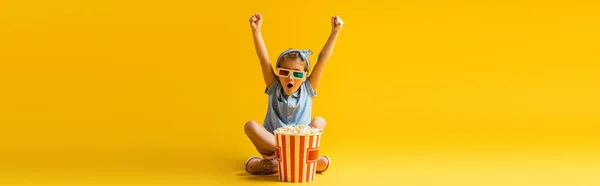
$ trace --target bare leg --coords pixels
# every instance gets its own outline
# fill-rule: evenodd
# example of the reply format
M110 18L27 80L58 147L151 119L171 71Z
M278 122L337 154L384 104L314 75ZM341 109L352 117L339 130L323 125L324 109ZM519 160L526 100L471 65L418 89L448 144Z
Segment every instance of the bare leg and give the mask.
M324 118L318 116L314 118L309 125L310 126L316 128L325 128L326 126L326 122ZM317 167L317 172L320 172L324 170L329 166L329 162L328 159L322 156L320 156L318 160Z
M245 124L244 129L246 134L252 142L260 154L265 155L272 155L274 154L276 149L275 148L276 144L275 142L274 135L269 132L262 126L256 122L254 121L249 121Z
M265 128L254 121L249 121L245 124L244 129L246 134L254 145L257 150L262 156L263 158L252 157L247 161L246 166L246 171L252 174L272 174L278 172L277 161L275 154L275 142L274 135L268 132Z

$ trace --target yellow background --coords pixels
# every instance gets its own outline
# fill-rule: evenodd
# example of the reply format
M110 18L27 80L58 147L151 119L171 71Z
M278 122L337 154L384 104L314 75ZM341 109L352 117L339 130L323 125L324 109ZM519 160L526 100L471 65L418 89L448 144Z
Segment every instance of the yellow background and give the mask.
M0 185L55 184L78 185L247 185L278 184L274 176L249 176L244 171L243 162L249 157L257 154L243 131L243 124L250 119L262 122L267 106L259 63L254 51L248 18L255 11L264 15L263 34L272 60L289 47L312 49L317 55L330 32L330 16L337 14L346 22L324 76L313 106L313 116L323 116L329 123L323 138L321 153L332 157L332 168L316 178L314 185L600 185L600 56L598 52L600 40L600 6L592 1L364 1L181 1L177 0L160 2L110 0L83 1L57 0L53 1L0 1Z

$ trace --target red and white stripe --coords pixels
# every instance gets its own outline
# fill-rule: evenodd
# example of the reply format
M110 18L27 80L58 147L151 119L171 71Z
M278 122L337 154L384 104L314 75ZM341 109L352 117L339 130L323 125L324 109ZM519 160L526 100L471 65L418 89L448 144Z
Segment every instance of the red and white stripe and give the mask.
M287 182L310 182L314 180L316 169L316 165L318 158L318 153L320 142L320 135L301 136L297 135L286 135L275 133L276 143L276 147L279 152L279 180Z

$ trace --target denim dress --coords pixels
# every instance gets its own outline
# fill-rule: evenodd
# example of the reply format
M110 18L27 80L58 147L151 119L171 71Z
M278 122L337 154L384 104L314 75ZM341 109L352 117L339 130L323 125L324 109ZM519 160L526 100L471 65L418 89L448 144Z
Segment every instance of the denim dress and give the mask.
M268 96L268 109L263 125L271 134L276 129L283 126L304 125L309 125L311 121L312 101L316 94L316 92L308 80L304 81L296 92L291 95L286 95L280 82L277 78L266 90L265 92Z

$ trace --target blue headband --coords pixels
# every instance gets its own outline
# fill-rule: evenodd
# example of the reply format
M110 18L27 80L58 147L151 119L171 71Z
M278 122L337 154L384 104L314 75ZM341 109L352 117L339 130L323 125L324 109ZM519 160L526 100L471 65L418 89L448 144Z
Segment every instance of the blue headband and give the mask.
M299 53L301 58L307 63L307 73L310 68L310 64L309 55L313 54L311 50L305 49L307 50L300 50L292 48L286 50L280 54L277 60L277 62L276 66L279 66L281 59L284 55L289 53L292 52L297 52Z

